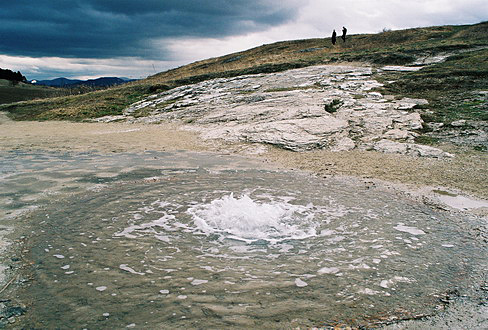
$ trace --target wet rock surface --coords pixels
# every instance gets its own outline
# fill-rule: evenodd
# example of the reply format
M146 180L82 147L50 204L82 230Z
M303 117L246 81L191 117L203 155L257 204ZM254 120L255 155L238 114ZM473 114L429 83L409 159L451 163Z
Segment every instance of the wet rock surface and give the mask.
M219 139L269 144L296 151L323 149L342 151L355 149L364 150L375 150L431 157L447 157L451 156L437 149L424 152L424 147L415 144L416 130L423 128L423 121L414 108L420 104L427 104L426 100L405 98L398 100L371 90L382 85L372 78L375 69L368 67L344 66L315 66L276 73L252 75L229 78L221 78L176 88L150 97L127 108L122 116L102 117L98 121L126 120L130 122L156 123L163 122L183 122L185 129L198 132L203 139ZM395 143L396 147L384 149L385 140Z
M23 307L15 305L11 300L0 300L0 329L6 328L8 324L12 324L16 322L18 317L22 316L26 313L26 309Z

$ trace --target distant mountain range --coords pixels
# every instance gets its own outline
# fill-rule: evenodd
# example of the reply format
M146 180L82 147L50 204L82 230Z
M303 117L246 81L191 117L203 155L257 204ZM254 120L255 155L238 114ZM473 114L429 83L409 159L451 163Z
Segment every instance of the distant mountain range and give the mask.
M86 80L76 80L64 78L58 78L50 80L30 81L37 85L49 86L54 87L74 87L83 86L104 87L118 85L126 83L135 79L122 78L114 77L101 77L101 78Z

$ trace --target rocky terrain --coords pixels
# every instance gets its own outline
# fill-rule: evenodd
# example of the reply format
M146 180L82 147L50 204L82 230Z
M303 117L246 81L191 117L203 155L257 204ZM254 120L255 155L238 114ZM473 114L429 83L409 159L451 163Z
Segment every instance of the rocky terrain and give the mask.
M156 123L165 122L175 122L184 123L184 129L198 132L205 139L219 139L269 144L296 151L316 149L326 149L334 151L346 151L354 149L432 157L450 157L453 156L436 148L414 143L417 131L423 127L423 122L415 106L428 104L427 100L403 98L398 99L393 96L381 94L372 90L382 85L371 77L378 70L368 66L334 65L323 65L290 70L278 73L249 75L230 78L219 78L177 88L151 96L130 106L119 116L106 116L96 120L105 122L124 120L130 122ZM402 70L419 68L386 67L385 70Z

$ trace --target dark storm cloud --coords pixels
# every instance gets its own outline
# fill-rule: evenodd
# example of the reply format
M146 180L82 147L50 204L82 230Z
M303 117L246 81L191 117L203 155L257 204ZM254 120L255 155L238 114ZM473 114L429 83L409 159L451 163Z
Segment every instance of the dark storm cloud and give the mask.
M288 2L277 0L143 0L74 0L70 1L60 0L17 0L2 2L0 14L0 54L19 55L37 57L43 56L105 58L124 56L136 56L148 58L159 58L164 55L160 50L154 48L152 41L158 39L184 37L221 37L255 31L274 25L284 23L294 17L297 7Z

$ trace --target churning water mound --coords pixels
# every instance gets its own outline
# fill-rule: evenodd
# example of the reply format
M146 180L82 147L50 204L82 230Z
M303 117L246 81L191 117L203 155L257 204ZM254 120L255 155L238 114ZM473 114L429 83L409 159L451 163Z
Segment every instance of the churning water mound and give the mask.
M205 156L158 154L158 161L166 166L163 170L148 160L146 168L134 166L131 170L117 168L120 162L108 157L92 156L83 172L76 172L76 182L103 182L99 189L85 190L70 197L63 197L33 214L29 220L34 234L29 241L37 281L20 295L33 302L25 326L84 328L123 328L127 326L146 328L214 328L237 327L285 328L295 326L322 326L341 323L369 326L378 322L434 312L439 299L455 289L461 292L473 283L486 265L485 249L462 225L461 219L433 210L426 206L382 192L370 190L350 182L333 179L323 179L292 173L245 169L216 171L212 166L190 168L191 162L205 163ZM90 161L107 172L101 179L88 170ZM115 155L124 164L137 163L137 155Z
M207 204L199 205L190 208L187 212L192 215L195 225L203 232L207 234L220 233L223 238L227 237L251 243L260 239L275 243L281 241L306 238L315 236L318 222L313 220L316 209L310 204L305 206L292 204L285 201L258 202L254 201L247 195L237 198L231 194L215 200Z

